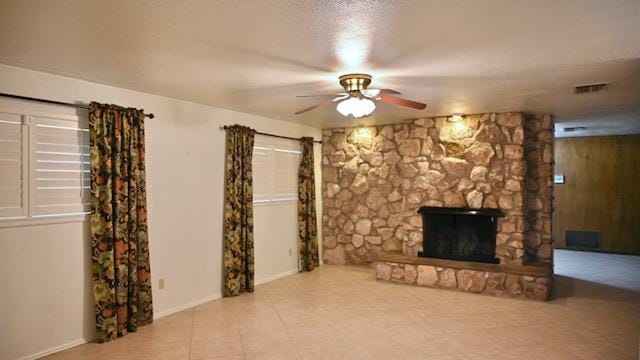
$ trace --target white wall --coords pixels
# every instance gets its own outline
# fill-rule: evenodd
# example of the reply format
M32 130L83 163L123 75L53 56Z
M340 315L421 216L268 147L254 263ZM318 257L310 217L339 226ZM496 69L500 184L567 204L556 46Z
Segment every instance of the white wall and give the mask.
M297 137L309 135L321 140L321 129L144 93L0 64L0 92L75 102L97 101L141 108L156 115L155 119L146 121L147 186L150 246L155 317L219 297L221 292L222 210L224 169L224 132L218 129L222 125L239 123L261 131ZM0 359L26 358L93 337L92 295L90 291L89 248L86 224L81 222L19 227L0 227ZM297 270L296 249L296 205L291 203L270 207L262 206L255 209L256 265L256 282L262 282ZM320 175L320 145L315 147L318 222L321 216ZM158 290L158 278L165 278L165 289ZM25 106L41 106L25 102ZM289 256L289 248L293 248L293 256Z

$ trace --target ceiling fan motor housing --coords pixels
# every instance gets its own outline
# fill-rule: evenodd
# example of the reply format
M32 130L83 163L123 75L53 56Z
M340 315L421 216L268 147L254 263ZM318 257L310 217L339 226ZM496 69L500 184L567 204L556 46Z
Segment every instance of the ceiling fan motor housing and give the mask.
M412 108L418 110L422 110L426 108L426 104L421 103L397 97L400 93L391 89L368 89L372 79L372 75L360 73L353 73L340 76L339 81L346 93L323 95L310 95L324 97L324 101L320 103L299 111L294 114L297 115L307 112L322 106L337 102L336 110L345 116L364 117L372 113L376 107L374 101Z
M365 74L360 74L356 73L354 74L349 74L343 75L339 77L340 84L342 85L346 92L353 95L359 93L367 88L370 84L372 79L371 75Z

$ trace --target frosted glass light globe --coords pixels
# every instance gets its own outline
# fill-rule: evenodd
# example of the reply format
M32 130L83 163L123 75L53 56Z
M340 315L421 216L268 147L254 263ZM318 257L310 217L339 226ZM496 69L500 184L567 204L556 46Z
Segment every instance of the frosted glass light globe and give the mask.
M337 105L336 109L344 116L352 115L353 117L358 118L370 115L376 108L375 104L372 100L366 99L362 99L354 97L351 97L347 99L342 101Z

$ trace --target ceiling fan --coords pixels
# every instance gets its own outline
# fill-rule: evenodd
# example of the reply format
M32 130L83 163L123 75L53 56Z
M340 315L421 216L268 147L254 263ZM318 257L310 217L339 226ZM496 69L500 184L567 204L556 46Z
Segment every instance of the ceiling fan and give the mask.
M371 75L354 73L340 76L339 81L345 91L343 93L324 95L306 95L297 97L325 97L327 99L317 104L299 111L294 114L297 115L307 112L322 106L337 102L336 110L344 116L351 115L356 118L364 117L369 115L375 110L376 106L374 100L389 104L403 106L418 110L422 110L426 108L426 104L405 99L395 96L401 93L390 89L384 89L368 88L372 78Z

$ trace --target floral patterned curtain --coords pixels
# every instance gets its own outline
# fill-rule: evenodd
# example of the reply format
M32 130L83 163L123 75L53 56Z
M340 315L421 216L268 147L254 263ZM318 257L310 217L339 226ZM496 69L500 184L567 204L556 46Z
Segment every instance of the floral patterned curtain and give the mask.
M109 341L137 330L137 327L151 323L153 318L149 252L146 214L144 116L144 111L92 102L89 108L91 181L90 237L92 249L93 290L95 302L96 325L99 342Z
M226 161L225 184L223 257L223 292L224 296L236 296L243 292L254 292L254 249L253 226L253 196L252 173L252 159L255 131L247 127L235 125L226 127Z
M315 204L315 188L314 169L313 138L309 137L304 137L301 139L302 153L298 176L298 193L299 197L298 206L298 227L299 271L310 271L319 266L319 257L317 237L317 224Z

